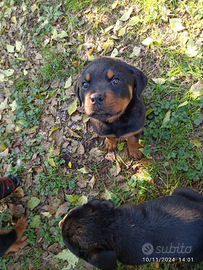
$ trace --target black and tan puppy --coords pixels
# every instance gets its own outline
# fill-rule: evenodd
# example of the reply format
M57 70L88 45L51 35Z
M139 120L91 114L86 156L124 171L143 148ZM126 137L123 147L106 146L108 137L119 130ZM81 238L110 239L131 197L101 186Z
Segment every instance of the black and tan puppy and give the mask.
M147 78L140 70L118 59L109 57L101 57L91 62L83 71L75 86L74 90L80 102L80 106L84 103L85 112L91 119L91 123L95 132L101 136L106 137L105 141L106 149L111 152L116 149L118 139L126 139L130 156L139 159L143 156L139 150L140 146L138 141L144 125L145 113L145 108L142 96L141 94L147 84Z
M163 197L137 205L125 205L115 208L113 202L107 201L93 200L82 206L77 207L69 212L59 224L66 247L77 256L83 259L93 265L103 270L113 270L117 268L116 259L127 265L138 265L158 261L175 261L175 259L189 263L200 263L203 259L203 196L188 188L183 187L174 190L171 196L167 196Z
M25 246L29 243L25 241L26 237L27 236L25 236L21 238L22 235L25 231L27 227L27 218L26 216L22 216L17 222L14 228L9 231L9 232L4 234L0 234L0 258L4 255L5 251L7 254L8 252L17 251L25 247Z

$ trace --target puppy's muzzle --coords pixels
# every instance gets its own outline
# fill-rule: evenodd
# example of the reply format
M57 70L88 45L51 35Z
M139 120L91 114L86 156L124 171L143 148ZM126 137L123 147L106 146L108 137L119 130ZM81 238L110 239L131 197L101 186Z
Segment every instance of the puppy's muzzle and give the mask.
M105 98L104 94L100 93L93 93L92 95L91 93L90 100L91 104L94 105L102 105L103 102Z

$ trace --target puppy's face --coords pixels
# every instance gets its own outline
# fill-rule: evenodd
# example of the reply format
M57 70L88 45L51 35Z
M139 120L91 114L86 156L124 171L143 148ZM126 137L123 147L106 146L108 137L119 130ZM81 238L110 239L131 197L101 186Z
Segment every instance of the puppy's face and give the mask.
M84 104L85 111L88 116L98 119L104 122L112 122L118 119L124 112L133 97L135 90L136 92L135 82L137 75L143 74L142 72L129 65L122 61L114 58L107 57L103 57L97 59L92 62L83 70L82 74L75 86L75 92L80 102ZM141 82L143 90L146 85L143 77L143 81ZM137 88L137 93L139 90Z
M114 205L111 201L107 201L93 200L86 204L73 209L60 221L59 226L62 232L62 236L65 244L68 249L77 256L83 259L99 268L103 269L102 262L103 264L103 256L108 260L109 257L109 264L113 266L112 270L116 264L116 256L115 252L112 247L112 239L115 228L111 228L110 224L114 223Z

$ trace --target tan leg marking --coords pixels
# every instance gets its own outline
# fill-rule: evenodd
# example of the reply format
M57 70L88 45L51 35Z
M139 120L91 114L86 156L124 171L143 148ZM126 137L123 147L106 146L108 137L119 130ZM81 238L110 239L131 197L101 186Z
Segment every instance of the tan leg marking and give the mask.
M126 139L127 141L128 148L130 157L132 157L136 159L137 160L141 159L143 155L142 154L138 149L141 148L143 148L143 146L139 144L139 143L134 136L131 136Z
M118 139L114 138L106 138L104 144L105 142L106 147L105 148L109 151L107 152L111 152L118 147L117 146Z

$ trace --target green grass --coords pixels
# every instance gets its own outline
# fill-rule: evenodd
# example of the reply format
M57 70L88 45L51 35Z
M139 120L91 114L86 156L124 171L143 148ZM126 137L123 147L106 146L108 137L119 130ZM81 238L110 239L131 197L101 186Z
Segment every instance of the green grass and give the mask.
M168 194L177 186L187 186L194 187L201 193L203 192L202 145L202 122L203 91L195 97L191 86L203 78L203 55L202 44L203 36L201 32L203 25L203 1L165 1L157 0L85 1L81 0L45 1L3 1L0 5L0 26L2 58L2 70L13 69L14 74L10 76L5 75L0 90L6 92L8 105L1 110L0 134L1 138L0 149L0 171L1 175L16 174L23 178L22 186L27 201L31 197L39 197L41 204L32 210L28 210L28 227L26 234L31 247L20 256L20 269L27 269L30 263L36 270L43 262L42 255L45 251L37 240L48 246L56 242L64 248L58 226L59 219L55 219L55 215L47 216L41 215L41 207L49 205L50 201L60 197L61 203L66 202L72 208L94 197L113 200L116 206L125 203L138 203ZM66 80L71 77L73 83L88 60L104 54L110 56L113 49L117 49L116 55L144 71L149 78L149 82L144 92L147 115L141 141L144 146L144 157L149 159L147 163L139 163L125 156L126 143L120 142L116 153L117 163L121 168L119 175L124 179L119 183L117 176L110 171L116 164L102 159L103 152L99 158L90 157L89 152L94 146L103 151L102 139L92 139L92 145L90 144L93 133L86 129L89 125L79 110L70 116L66 111L60 111L65 102L70 103L75 97L68 88L64 88ZM11 26L11 16L15 16L18 24L21 17L27 20L17 28L12 39L22 41L26 51L18 51L15 46L8 38L9 29L5 29L4 20ZM167 270L184 269L200 270L202 266L186 266L180 263L161 263L159 269ZM57 145L57 138L52 137L53 129L63 130L66 138L68 154L64 154L62 144ZM67 261L53 259L47 269L61 269L67 266ZM8 212L2 212L0 219L1 227L6 230L9 219ZM93 190L88 186L80 188L81 181L89 181L93 175L96 179ZM0 269L7 269L11 255L6 255L0 262ZM130 10L130 6L134 8L128 19L118 24L119 19ZM85 154L77 154L78 141L85 148ZM134 268L140 270L150 270L155 268L150 264ZM68 124L81 137L66 133ZM140 55L131 57L135 45L140 49ZM27 188L27 175L31 175L32 185ZM75 269L86 269L81 260ZM7 51L7 45L14 46L14 53ZM19 262L12 256L13 265ZM126 269L125 266L119 265L119 270ZM61 123L57 122L59 110ZM50 154L54 150L61 155ZM73 120L73 116L79 116L78 120ZM50 143L48 151L45 143ZM183 27L177 31L174 27ZM52 126L48 124L54 118Z

